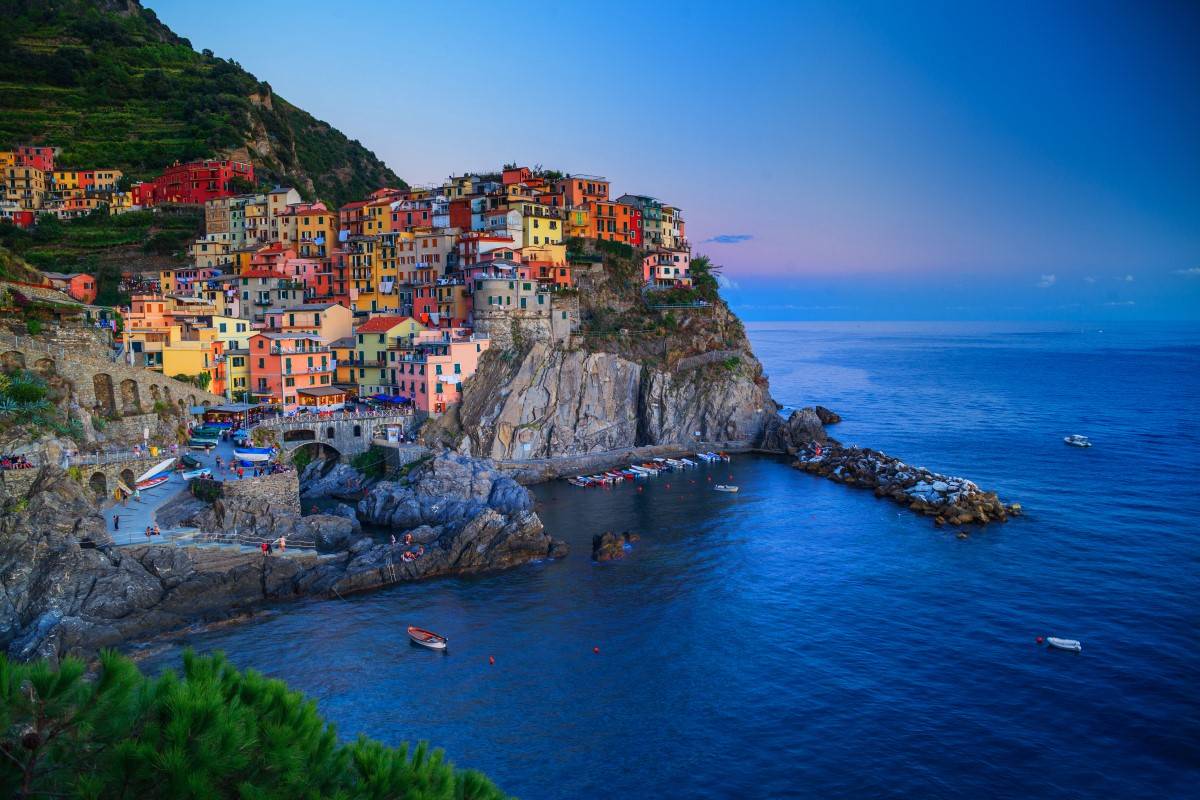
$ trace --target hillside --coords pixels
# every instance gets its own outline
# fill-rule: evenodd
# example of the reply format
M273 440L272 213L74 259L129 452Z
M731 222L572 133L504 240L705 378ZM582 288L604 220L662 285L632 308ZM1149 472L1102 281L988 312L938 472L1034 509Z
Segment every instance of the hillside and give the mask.
M223 156L252 161L263 184L294 184L306 197L340 205L383 185L404 186L394 172L360 143L273 93L270 86L231 61L193 50L188 40L175 34L136 0L0 0L0 150L18 144L38 144L62 147L59 161L65 168L117 167L136 179L150 177L174 161Z

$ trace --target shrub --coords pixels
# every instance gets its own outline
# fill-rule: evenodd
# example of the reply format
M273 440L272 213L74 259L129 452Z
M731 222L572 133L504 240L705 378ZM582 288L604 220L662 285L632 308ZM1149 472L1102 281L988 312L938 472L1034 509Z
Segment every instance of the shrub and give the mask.
M387 473L387 459L388 453L386 449L373 444L368 450L353 457L350 464L367 478L381 478Z
M28 319L26 322L26 330L29 335L38 335L42 330L42 323L36 319Z

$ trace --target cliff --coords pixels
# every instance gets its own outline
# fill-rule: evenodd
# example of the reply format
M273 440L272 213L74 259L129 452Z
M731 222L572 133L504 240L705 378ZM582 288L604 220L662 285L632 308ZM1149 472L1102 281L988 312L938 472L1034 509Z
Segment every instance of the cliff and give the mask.
M696 259L696 289L646 294L640 287L640 253L627 250L596 252L594 265L576 269L581 326L568 340L534 342L486 353L476 374L464 384L464 399L457 413L430 426L425 438L452 444L462 453L500 460L544 459L666 445L742 448L757 445L777 414L761 365L754 355L740 322L719 297L706 260Z

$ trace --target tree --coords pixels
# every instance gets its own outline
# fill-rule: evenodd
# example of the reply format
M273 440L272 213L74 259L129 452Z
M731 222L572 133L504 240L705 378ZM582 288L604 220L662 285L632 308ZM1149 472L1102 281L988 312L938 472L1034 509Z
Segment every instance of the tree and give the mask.
M172 671L147 679L128 658L106 650L94 680L86 680L82 661L67 657L56 670L44 662L17 664L0 655L0 790L5 797L24 798L51 796L153 800L157 798L337 798L369 800L402 797L412 800L494 800L504 796L483 774L456 771L439 752L426 746L393 748L362 738L349 745L339 745L335 729L320 717L313 702L254 671L239 672L220 654L202 657L185 651L181 676Z

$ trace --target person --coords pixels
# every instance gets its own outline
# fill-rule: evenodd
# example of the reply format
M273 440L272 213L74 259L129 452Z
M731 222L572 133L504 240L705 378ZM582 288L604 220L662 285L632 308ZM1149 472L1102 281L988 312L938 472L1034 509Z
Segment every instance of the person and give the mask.
M153 533L151 526L147 526L145 530L145 536L149 539L152 537Z
M237 475L240 480L244 477L244 468L240 467L238 467L237 471Z
M393 533L391 536L391 545L393 548L396 546L397 542L396 536Z
M219 470L222 466L222 457L219 455L217 455L215 461L216 466Z
M161 536L161 531L158 525L154 523L153 530L153 535L156 536Z
M119 530L120 514L113 514L113 523L114 531Z
M286 551L286 537L282 535L279 539L279 548L281 552Z
M268 549L268 543L264 540L260 545L262 552L264 556L268 554L269 550Z
M413 541L413 538L411 532L405 534L405 542L406 546L411 545Z
M141 502L141 493L139 488L135 487L133 496L136 502Z

